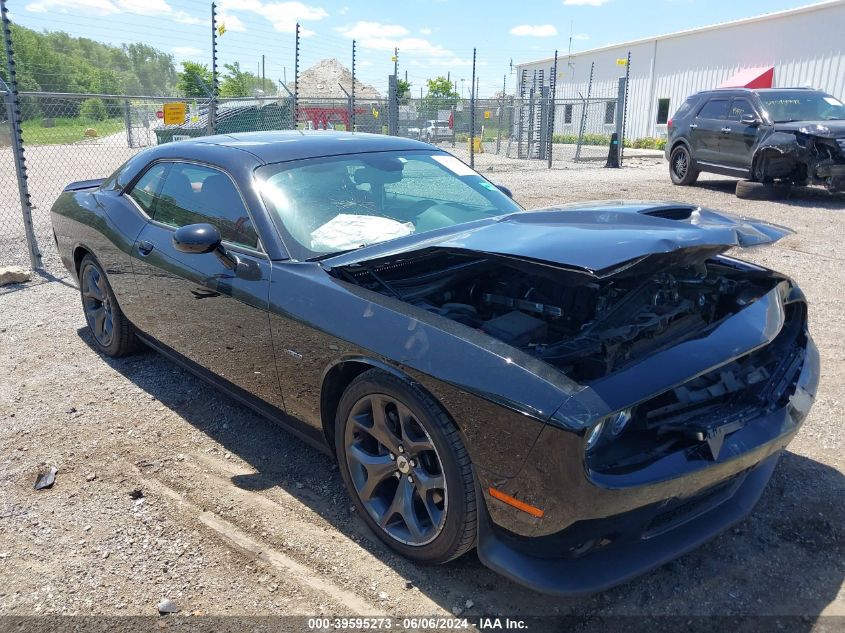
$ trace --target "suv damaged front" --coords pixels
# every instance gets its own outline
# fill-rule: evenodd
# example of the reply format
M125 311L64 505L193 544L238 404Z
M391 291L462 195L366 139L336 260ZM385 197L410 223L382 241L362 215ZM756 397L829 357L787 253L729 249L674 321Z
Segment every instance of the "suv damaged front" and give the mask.
M686 205L618 202L575 205L514 214L372 257L343 255L326 268L334 276L501 341L561 372L577 386L547 421L519 473L507 479L476 468L486 503L481 512L478 548L481 561L508 577L539 590L565 595L597 591L656 566L696 546L746 515L760 496L780 453L797 431L816 395L819 356L807 330L807 309L803 294L788 277L725 255L729 249L769 244L789 233L788 229Z
M766 115L773 123L772 133L762 139L755 152L753 169L755 178L759 180L784 179L798 185L820 185L831 191L845 191L845 105L835 97L815 91L790 91L782 93L776 92L761 94L761 101Z

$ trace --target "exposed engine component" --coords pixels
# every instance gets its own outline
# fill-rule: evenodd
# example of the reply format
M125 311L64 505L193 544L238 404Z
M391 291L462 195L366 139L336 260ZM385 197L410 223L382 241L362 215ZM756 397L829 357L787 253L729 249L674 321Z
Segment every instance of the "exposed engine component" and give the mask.
M683 261L681 265L660 270L632 271L601 280L564 274L552 268L515 263L511 266L499 259L437 253L376 267L363 266L347 277L362 285L397 298L486 333L562 369L574 380L585 381L595 380L641 357L700 334L745 306L770 289L771 281L756 280L714 260Z

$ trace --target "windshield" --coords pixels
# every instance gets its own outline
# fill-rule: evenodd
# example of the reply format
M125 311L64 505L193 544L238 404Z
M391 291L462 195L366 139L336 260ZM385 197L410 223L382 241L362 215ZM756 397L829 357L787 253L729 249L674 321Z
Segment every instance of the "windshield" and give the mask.
M797 121L845 120L845 105L839 100L825 93L811 92L802 93L798 92L789 92L787 93L760 93L760 98L768 116L774 123L781 123Z
M256 171L260 194L283 234L292 257L297 260L314 259L384 241L495 216L521 211L519 206L492 184L456 158L446 153L423 151L380 152L310 159L261 167Z

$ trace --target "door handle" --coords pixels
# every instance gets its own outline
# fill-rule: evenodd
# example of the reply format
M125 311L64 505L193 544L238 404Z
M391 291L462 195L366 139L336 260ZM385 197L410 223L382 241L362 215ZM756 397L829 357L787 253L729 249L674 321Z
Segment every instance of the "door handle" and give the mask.
M696 124L690 124L689 127L691 129L697 129L699 126Z
M733 130L729 127L725 127L721 128L722 133L729 133Z
M142 256L146 256L154 249L154 245L150 242L146 240L141 240L137 246L139 252Z

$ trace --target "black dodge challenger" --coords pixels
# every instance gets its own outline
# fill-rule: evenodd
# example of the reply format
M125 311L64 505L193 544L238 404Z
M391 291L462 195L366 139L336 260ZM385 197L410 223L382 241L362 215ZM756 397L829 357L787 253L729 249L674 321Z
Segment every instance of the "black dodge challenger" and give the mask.
M328 132L274 132L216 136L168 144L141 152L106 179L70 184L51 209L55 237L63 262L79 283L84 313L97 349L109 356L127 355L143 342L220 387L234 397L335 456L355 506L374 533L395 550L417 562L443 563L475 548L484 564L523 585L562 596L598 591L651 569L703 543L749 513L816 397L820 357L807 331L807 306L802 292L786 276L724 255L727 249L772 243L789 230L688 205L642 202L587 203L525 212L508 194L449 154L422 142L390 137Z

